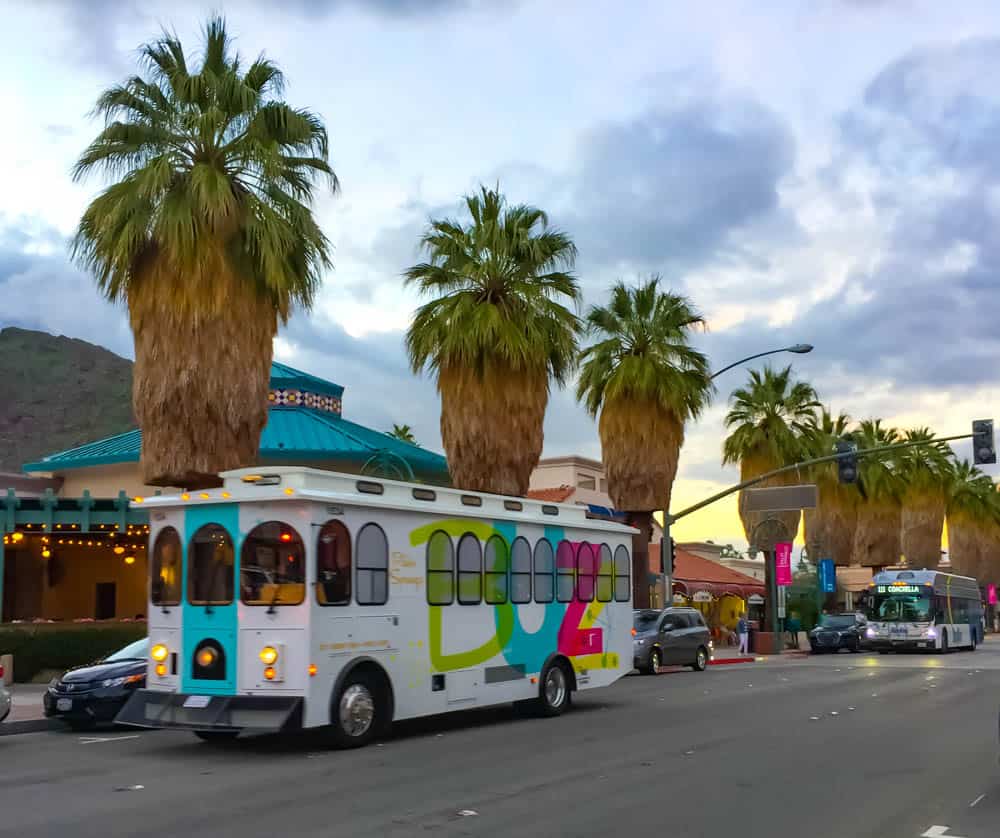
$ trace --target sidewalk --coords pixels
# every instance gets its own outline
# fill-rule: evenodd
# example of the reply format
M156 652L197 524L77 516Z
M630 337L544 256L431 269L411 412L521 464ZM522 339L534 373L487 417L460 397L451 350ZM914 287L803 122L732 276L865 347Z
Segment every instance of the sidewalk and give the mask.
M42 698L48 686L43 684L16 684L11 687L12 699L12 711L5 721L0 722L0 735L4 735L45 730L62 727L61 723L53 719L44 718Z
M740 652L738 646L715 646L710 663L710 665L720 665L755 662L755 656L749 653L745 654Z

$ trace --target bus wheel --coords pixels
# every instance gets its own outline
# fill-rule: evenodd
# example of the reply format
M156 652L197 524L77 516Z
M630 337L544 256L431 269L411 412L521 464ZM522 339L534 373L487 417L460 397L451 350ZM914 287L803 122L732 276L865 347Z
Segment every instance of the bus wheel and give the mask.
M571 680L565 665L559 661L554 661L549 664L540 680L538 701L537 706L541 714L548 717L560 716L571 703Z
M948 635L946 629L942 633L940 649L941 654L947 654L949 651Z
M341 748L355 748L368 744L378 731L380 717L384 714L385 708L379 706L382 692L372 678L366 672L358 672L350 675L341 688L333 703L331 733L334 746Z
M200 740L212 743L226 742L234 740L238 735L239 731L194 731L194 735Z
M977 648L977 639L975 631L971 631L971 644L969 648L970 651L975 652Z

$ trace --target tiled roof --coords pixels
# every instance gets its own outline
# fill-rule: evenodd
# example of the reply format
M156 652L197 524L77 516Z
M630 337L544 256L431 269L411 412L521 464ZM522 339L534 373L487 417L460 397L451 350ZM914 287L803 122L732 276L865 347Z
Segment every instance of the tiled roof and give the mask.
M675 551L674 581L711 583L723 585L739 585L763 588L763 584L758 580L713 561L699 557L678 547ZM650 544L650 567L658 572L660 567L660 543Z
M530 490L526 493L528 498L538 500L555 503L561 503L566 501L574 494L575 489L571 486L565 484L558 487Z

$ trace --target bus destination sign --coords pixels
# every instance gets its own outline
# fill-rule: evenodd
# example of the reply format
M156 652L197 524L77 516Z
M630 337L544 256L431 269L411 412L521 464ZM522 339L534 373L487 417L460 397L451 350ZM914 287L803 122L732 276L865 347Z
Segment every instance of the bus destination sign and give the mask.
M881 594L891 594L895 593L912 594L918 594L925 589L921 586L912 584L894 584L884 585L877 585L876 593Z

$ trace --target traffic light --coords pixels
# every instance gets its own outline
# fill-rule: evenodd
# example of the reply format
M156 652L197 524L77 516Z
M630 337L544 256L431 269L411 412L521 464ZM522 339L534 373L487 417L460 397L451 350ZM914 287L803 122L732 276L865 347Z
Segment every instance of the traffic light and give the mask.
M997 457L995 449L993 419L973 420L973 460L975 465L997 464Z
M676 541L671 537L669 541L670 548L669 557L669 575L673 576L676 558Z
M847 454L837 459L838 469L838 476L840 483L847 484L852 484L857 481L858 473L858 462L856 453L856 446L852 443L845 440L839 440L836 444L836 454Z

